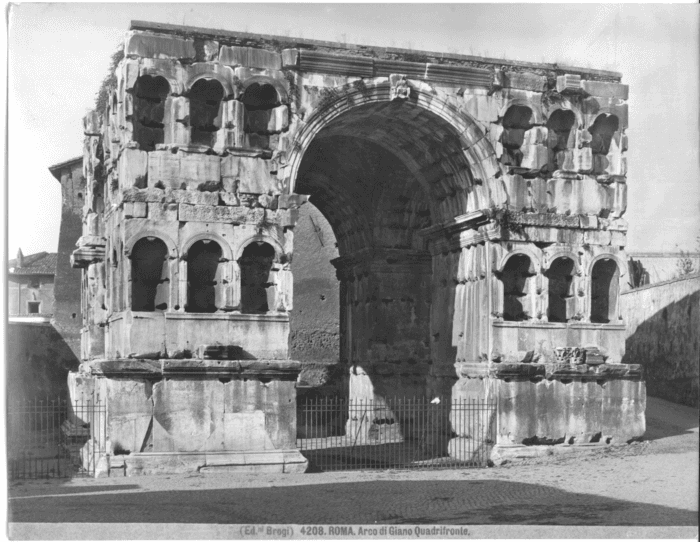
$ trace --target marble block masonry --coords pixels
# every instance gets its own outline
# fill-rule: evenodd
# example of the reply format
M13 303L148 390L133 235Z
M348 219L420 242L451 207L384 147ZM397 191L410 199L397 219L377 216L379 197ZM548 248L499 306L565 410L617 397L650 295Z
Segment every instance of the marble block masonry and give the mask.
M494 455L524 445L621 444L644 434L645 387L639 365L621 364L625 346L619 292L625 274L628 89L617 72L205 29L134 21L125 37L123 54L106 107L85 116L83 232L72 255L72 266L82 269L81 367L68 378L74 401L98 395L107 406L101 475L117 469L128 474L229 469L303 473L308 463L296 448L296 382L305 361L288 359L294 278L291 271L295 226L301 206L310 199L332 226L340 256L333 261L340 286L340 355L350 397L378 400L399 395L496 402ZM456 439L472 439L472 428L455 423L450 450L460 449Z

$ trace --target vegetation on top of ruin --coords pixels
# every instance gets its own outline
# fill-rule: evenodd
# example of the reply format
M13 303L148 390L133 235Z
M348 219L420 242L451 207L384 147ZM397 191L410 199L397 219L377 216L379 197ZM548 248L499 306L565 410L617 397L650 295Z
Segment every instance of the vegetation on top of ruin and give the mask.
M116 69L118 65L124 57L124 47L122 42L110 58L110 63L107 75L105 77L101 83L95 98L95 110L101 115L106 112L112 90L116 88L117 82L116 73Z

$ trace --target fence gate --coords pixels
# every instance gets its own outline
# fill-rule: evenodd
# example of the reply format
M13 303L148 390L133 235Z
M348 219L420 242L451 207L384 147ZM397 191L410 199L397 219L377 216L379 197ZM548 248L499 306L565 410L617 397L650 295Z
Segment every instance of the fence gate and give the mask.
M297 446L310 463L310 469L318 470L441 468L486 467L490 451L495 442L496 420L496 404L483 401L472 400L428 399L376 399L372 400L335 398L310 400L299 405L297 412Z
M96 462L104 452L106 430L106 406L98 400L91 400L72 403L62 398L52 399L47 399L8 402L7 425L8 474L10 479L60 478L94 475Z

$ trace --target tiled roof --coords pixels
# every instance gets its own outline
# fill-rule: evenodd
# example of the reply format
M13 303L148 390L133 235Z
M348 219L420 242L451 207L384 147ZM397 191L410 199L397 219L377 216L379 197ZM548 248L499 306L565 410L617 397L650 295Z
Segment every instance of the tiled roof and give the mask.
M56 271L57 257L57 253L40 252L35 254L29 255L23 257L23 267L17 268L17 260L13 259L8 262L8 268L14 268L10 274L19 275L54 275Z
M67 167L69 167L82 162L84 156L79 156L54 165L49 167L49 170L54 177L59 181L61 181L61 170Z

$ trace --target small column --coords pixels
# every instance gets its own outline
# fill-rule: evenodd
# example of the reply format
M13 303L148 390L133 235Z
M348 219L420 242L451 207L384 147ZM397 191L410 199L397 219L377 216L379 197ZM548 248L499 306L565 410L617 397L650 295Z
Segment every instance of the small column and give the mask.
M185 312L185 308L187 303L188 287L187 264L186 255L182 255L177 263L179 269L178 278L178 289L177 296L179 308L178 312Z
M225 289L225 310L240 310L241 298L241 275L240 266L236 260L228 262L228 283Z
M169 257L167 262L168 270L168 274L170 281L168 308L168 312L176 311L175 307L179 302L179 293L180 289L179 276L179 260L175 257Z
M291 270L289 268L289 264L273 267L273 276L275 287L275 305L274 310L284 312L293 310L293 279Z

